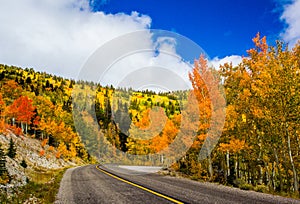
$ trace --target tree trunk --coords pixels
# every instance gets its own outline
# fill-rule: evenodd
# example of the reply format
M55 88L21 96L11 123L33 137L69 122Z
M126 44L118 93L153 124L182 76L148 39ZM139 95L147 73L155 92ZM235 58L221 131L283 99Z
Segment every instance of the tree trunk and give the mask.
M226 158L227 172L227 177L230 176L230 165L229 158L230 160L229 156L230 158L229 152L227 149L226 154Z
M294 136L296 139L298 145L298 149L296 155L297 156L299 156L300 147L300 143L299 138L296 132L295 131Z
M270 170L268 165L264 165L266 166L266 171L265 172L266 176L265 183L270 189L271 186L271 182L270 181L271 179L270 174Z
M299 189L299 185L298 180L297 173L294 163L292 155L291 147L290 136L288 130L288 124L286 124L286 132L288 144L288 153L291 165L292 165L293 177L294 188L294 192L297 192Z
M263 184L263 170L262 165L258 165L259 171L258 184L261 184L259 185Z
M251 182L250 168L250 165L248 161L247 166L247 183L250 184Z
M24 129L25 131L24 126L23 122L22 121L21 124L21 128L23 132L25 132Z
M278 156L276 148L273 148L273 150L275 158L276 163L276 167L278 170L279 183L280 183L279 187L279 191L281 191L283 189L283 185L281 171L280 169Z
M208 158L208 169L210 177L210 180L214 179L213 178L213 172L212 163L211 156L209 153Z
M273 190L276 190L276 186L275 175L275 165L273 161L272 166L272 184Z
M27 135L28 128L28 124L26 123L25 123L25 134Z
M235 164L234 168L235 174L236 179L238 179L238 157L236 154L235 159Z

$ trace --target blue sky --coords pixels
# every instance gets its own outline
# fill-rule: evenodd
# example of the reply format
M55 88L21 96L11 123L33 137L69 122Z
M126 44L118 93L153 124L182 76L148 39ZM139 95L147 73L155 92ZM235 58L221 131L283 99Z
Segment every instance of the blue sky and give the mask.
M161 29L174 31L191 39L201 46L211 58L217 56L220 58L231 55L246 55L246 50L253 46L251 39L259 32L263 35L266 35L270 44L273 44L276 39L281 39L280 35L286 26L284 21L280 20L280 16L282 15L283 7L287 2L270 0L254 0L250 1L232 0L228 1L220 0L209 1L189 0L188 1L162 0L158 1L154 0L95 0L89 1L94 11L102 11L114 14L122 12L128 14L134 11L150 16L152 20L151 28L156 29Z
M246 50L253 47L252 38L259 32L267 37L269 44L274 44L275 39L281 39L293 46L300 38L300 0L233 0L229 1L171 0L41 0L10 0L1 2L0 11L0 63L24 67L31 67L37 70L44 71L70 78L76 78L89 57L98 49L106 43L127 33L145 29L161 29L176 32L191 39L204 49L215 67L226 62L232 62L234 65L241 61L241 57L247 55ZM174 66L173 62L158 57L155 61L159 61ZM132 61L135 63L144 60L143 55Z

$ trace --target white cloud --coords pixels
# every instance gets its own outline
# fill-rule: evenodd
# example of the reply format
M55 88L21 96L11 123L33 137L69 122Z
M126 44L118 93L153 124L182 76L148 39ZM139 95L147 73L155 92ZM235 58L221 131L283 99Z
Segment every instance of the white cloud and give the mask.
M149 28L151 23L151 18L133 11L130 16L124 13L114 14L106 14L102 12L93 13L90 9L87 0L44 0L40 1L34 0L10 0L8 1L3 1L0 8L0 63L9 64L25 67L29 67L67 77L75 78L79 70L90 55L99 47L106 42L116 37L129 32Z
M232 63L233 66L237 66L238 64L242 62L242 57L238 55L230 55L232 56L227 56L223 58L219 59L218 57L213 58L210 62L214 67L214 68L219 69L220 65L222 65L226 63Z
M23 67L32 67L37 70L49 72L58 75L76 79L79 73L81 78L97 81L101 78L102 68L109 67L105 72L105 77L99 81L103 85L107 84L131 86L137 88L159 89L165 91L179 89L185 89L191 87L188 77L188 73L191 69L191 64L183 62L177 52L177 46L191 42L176 34L164 36L161 32L154 34L150 32L151 18L133 11L130 15L122 13L114 14L106 14L102 12L92 12L87 0L21 0L10 0L2 3L0 10L0 63L15 65ZM146 29L142 35L128 37L109 47L104 59L100 59L96 56L91 62L92 68L85 72L84 66L91 55L102 45L123 34ZM194 53L198 49L186 50L184 45L180 50L185 57L198 56L202 53ZM130 50L136 51L140 49L153 50L149 52L135 52L128 56L122 56ZM159 34L160 37L153 41L152 36ZM116 60L113 65L104 63ZM116 58L121 56L125 58L120 59ZM215 57L214 61L220 60ZM83 72L79 71L83 68Z
M80 78L95 81L100 81L100 84L105 85L109 85L125 87L131 87L135 89L148 89L166 91L187 89L191 87L188 78L188 71L192 70L192 65L183 62L182 58L176 52L177 39L170 37L163 37L151 38L157 33L146 30L145 31L135 32L125 36L111 40L105 48L98 49L85 65L80 74ZM122 45L116 51L116 45L121 45ZM170 33L164 33L166 36Z
M284 40L290 44L290 46L293 46L299 40L300 40L300 0L294 0L293 3L289 4L284 7L284 11L280 19L286 21L287 27L283 33L281 34Z

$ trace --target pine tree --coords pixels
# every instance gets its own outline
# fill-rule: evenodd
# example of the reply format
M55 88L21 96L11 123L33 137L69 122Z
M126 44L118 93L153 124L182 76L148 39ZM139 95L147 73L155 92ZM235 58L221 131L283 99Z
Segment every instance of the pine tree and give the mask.
M1 147L1 143L0 145L0 176L1 176L7 172L6 165L6 160L4 152L2 148Z
M23 168L27 168L28 165L27 164L25 160L23 159L21 163L20 164Z
M16 154L16 148L13 140L12 139L11 137L8 150L7 155L8 156L13 159L15 158Z

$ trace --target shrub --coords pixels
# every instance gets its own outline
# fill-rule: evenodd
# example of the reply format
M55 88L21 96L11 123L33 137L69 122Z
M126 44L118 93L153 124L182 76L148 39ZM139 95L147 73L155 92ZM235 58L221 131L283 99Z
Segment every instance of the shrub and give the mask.
M239 187L240 189L241 186L246 184L246 182L242 179L238 178L240 179L237 179L233 180L233 186L235 187Z
M45 155L45 150L42 149L42 151L41 149L39 154L41 157Z
M52 152L54 151L54 147L53 146L49 146L49 149L48 150Z
M20 164L23 168L27 168L28 165L27 164L25 160L23 159L21 163Z
M241 185L240 186L239 188L243 190L253 190L253 186L250 184L246 183Z
M0 176L0 184L3 185L7 184L9 181L10 180L7 172L5 173L4 174Z
M8 150L7 155L8 156L13 159L15 158L16 154L16 148L14 143L11 137Z
M254 190L258 192L266 193L269 192L269 188L267 186L263 185L258 185L254 187Z

